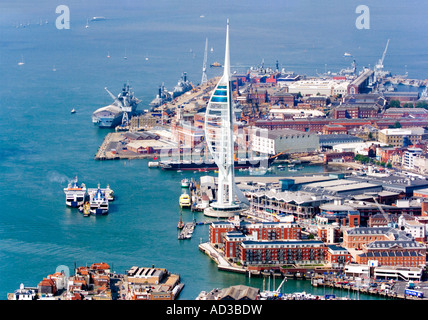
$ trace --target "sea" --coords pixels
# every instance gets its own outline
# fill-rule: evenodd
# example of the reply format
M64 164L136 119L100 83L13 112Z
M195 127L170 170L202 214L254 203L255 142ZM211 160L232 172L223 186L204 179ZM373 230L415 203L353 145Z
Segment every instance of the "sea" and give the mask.
M165 268L180 275L185 286L180 296L182 300L193 300L200 292L241 284L262 288L264 279L220 271L210 258L198 250L198 243L208 241L208 225L197 225L191 240L177 241L177 224L180 212L178 198L181 193L180 180L185 177L198 179L202 173L177 173L148 168L148 160L95 161L94 156L110 129L99 129L91 123L92 111L113 102L104 87L116 95L127 82L141 101L138 110L146 110L162 84L170 91L184 73L195 85L201 82L205 42L208 38L208 63L223 62L226 22L230 20L230 47L232 71L245 72L252 66L274 67L277 60L281 69L307 75L338 71L351 65L352 59L356 60L358 70L365 66L372 66L381 58L388 38L390 42L384 62L385 68L395 74L426 80L428 67L426 1L377 0L364 2L369 11L369 29L359 29L356 24L360 1L348 0L313 1L303 0L275 1L213 1L200 0L90 1L77 0L59 1L1 0L0 5L0 204L0 300L7 300L7 293L18 289L20 285L35 286L45 277L60 268L72 268L106 261L116 273L124 273L133 266ZM89 187L110 185L116 196L107 216L85 218L77 210L66 207L63 189L76 176ZM282 288L283 292L335 293L361 299L378 299L373 296L361 295L355 297L347 291L313 288L308 281L289 279ZM183 221L205 221L203 214L183 211ZM322 166L307 166L299 173L319 173L329 170ZM207 77L211 78L221 73L220 68L208 68ZM58 5L66 5L69 16L61 20L65 11L56 12ZM90 21L95 15L106 20ZM294 172L285 172L279 173L290 177ZM60 29L61 21L70 28ZM351 53L353 57L344 57L345 52Z

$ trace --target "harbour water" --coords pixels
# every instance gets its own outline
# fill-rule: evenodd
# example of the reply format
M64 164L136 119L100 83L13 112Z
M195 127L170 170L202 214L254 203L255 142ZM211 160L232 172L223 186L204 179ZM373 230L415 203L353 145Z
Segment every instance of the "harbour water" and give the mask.
M223 60L225 20L231 20L231 59L234 65L248 66L258 64L262 59L272 67L277 59L285 69L308 74L323 72L325 67L338 71L351 63L342 56L345 51L355 52L359 66L373 64L380 58L387 38L391 38L390 48L385 62L386 68L398 74L409 72L409 77L425 79L428 60L425 48L427 38L423 24L428 4L418 3L415 8L401 1L367 1L372 13L372 29L362 31L355 28L357 1L331 1L327 4L304 1L270 4L254 0L243 2L220 1L214 11L210 2L187 0L179 3L148 1L121 6L112 1L93 1L90 5L79 1L70 1L71 27L68 31L55 29L56 1L46 1L36 9L29 0L19 2L3 1L0 5L0 199L0 299L6 299L6 293L19 288L20 282L32 287L62 264L70 267L104 261L120 274L132 266L159 266L180 274L185 285L180 299L194 299L200 291L240 284L245 284L262 288L262 279L249 279L241 275L217 271L217 265L197 249L199 242L208 240L208 225L197 226L191 240L177 241L177 227L179 215L180 180L185 176L196 178L201 174L169 172L148 168L147 160L95 161L94 156L108 131L97 128L91 122L91 115L94 110L111 102L103 87L117 93L126 81L130 82L136 96L142 100L138 110L146 109L162 81L170 90L184 71L195 84L200 82L205 38L214 49L209 58L209 63ZM118 198L112 203L109 216L84 218L78 211L66 207L63 189L75 175L89 187L110 185ZM283 287L284 292L305 291L323 295L324 288L312 288L309 281L289 280ZM87 18L95 15L108 17L105 21L92 22L85 28ZM325 168L314 166L301 171L323 172ZM222 70L208 69L208 77L216 76ZM193 217L190 212L183 212L183 221L190 221ZM196 213L196 220L205 220L201 213ZM17 65L23 56L25 64Z

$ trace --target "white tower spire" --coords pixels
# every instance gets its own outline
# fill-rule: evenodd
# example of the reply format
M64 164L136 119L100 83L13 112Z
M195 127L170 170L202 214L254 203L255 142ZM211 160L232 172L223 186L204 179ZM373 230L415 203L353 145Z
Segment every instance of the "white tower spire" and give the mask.
M240 208L239 204L235 202L235 195L241 196L242 194L235 184L234 173L234 150L233 127L234 118L232 100L232 85L230 79L230 63L229 40L229 21L227 21L226 43L225 50L224 73L217 85L212 94L206 110L205 121L205 135L208 148L215 162L219 169L218 174L218 182L217 201L211 205L213 208L221 210L234 210Z

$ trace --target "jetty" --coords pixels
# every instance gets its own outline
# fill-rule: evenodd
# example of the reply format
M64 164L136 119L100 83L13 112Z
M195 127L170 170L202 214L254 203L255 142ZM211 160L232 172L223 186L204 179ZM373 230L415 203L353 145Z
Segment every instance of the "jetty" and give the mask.
M195 222L190 222L186 223L178 236L179 241L180 240L191 239L195 225Z

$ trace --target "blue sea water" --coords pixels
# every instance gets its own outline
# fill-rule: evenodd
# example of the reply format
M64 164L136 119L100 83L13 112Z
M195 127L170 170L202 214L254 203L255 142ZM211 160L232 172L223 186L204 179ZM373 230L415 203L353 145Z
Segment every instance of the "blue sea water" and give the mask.
M32 287L62 264L72 267L105 261L119 274L133 266L159 266L180 274L185 285L180 299L194 299L200 291L240 284L248 284L262 288L261 280L218 271L215 264L197 249L199 242L208 240L208 226L197 226L191 241L177 241L178 199L182 177L195 175L148 169L146 160L120 161L95 161L94 156L108 131L95 128L90 121L93 110L112 102L104 87L117 94L127 80L141 100L140 111L146 108L163 82L170 91L184 71L195 84L201 82L205 37L209 42L208 63L223 60L226 19L230 19L231 60L235 71L239 72L264 60L266 66L273 66L278 59L281 68L312 76L327 69L336 72L350 65L351 59L342 57L344 52L352 52L359 67L373 65L382 55L387 39L391 39L384 65L395 74L409 73L409 77L425 79L428 65L426 15L428 4L424 1L366 1L371 16L369 30L360 30L355 27L357 1L232 1L220 0L215 2L191 0L178 1L69 1L62 3L50 0L40 2L3 0L0 4L0 204L0 299L6 299L6 293L18 289L20 282ZM89 187L110 184L117 196L108 216L84 218L80 213L65 206L63 189L75 175ZM58 30L55 26L55 9L61 3L70 8L70 30ZM284 292L307 291L322 294L322 289L311 288L308 282L289 280L284 288ZM89 23L89 28L84 27L91 16L104 16L108 20ZM323 172L322 166L304 169L309 172ZM218 75L219 69L208 69L208 77ZM190 221L194 215L184 211L184 220ZM196 220L205 220L201 214L195 213ZM17 66L23 57L25 65ZM75 107L77 114L69 113Z

